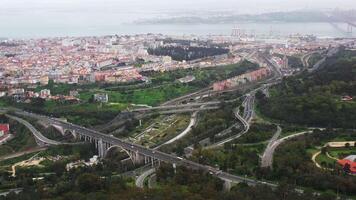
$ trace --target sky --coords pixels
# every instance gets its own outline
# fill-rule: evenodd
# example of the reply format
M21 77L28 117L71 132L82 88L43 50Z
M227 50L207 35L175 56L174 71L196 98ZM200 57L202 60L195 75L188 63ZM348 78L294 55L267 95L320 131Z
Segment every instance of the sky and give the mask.
M122 12L129 11L154 12L161 11L165 12L174 11L191 11L195 10L200 11L225 10L233 10L239 13L257 13L264 12L303 9L332 9L336 8L345 9L356 9L356 0L247 0L249 1L243 0L1 0L0 11L8 13L36 11L47 11L76 12L95 11L93 12L108 11Z

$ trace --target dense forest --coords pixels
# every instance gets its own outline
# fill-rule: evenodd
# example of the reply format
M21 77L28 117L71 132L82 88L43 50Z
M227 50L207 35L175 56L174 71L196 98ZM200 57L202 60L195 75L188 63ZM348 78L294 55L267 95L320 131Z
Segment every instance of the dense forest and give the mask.
M103 200L107 199L124 200L140 200L144 199L155 200L217 200L223 199L228 200L233 200L237 199L242 200L274 200L278 199L289 200L305 199L328 200L335 199L335 196L326 194L317 196L311 192L306 192L302 194L295 191L291 186L284 184L273 190L269 187L260 185L248 187L245 183L241 183L235 186L228 192L224 189L224 185L222 181L205 172L199 171L194 171L184 168L178 167L175 172L171 165L162 165L157 172L157 183L159 187L155 189L139 189L128 184L129 180L119 176L105 176L98 174L96 170L87 168L79 168L58 176L53 176L44 180L35 182L31 178L23 176L19 185L23 188L23 192L19 194L12 193L5 197L0 197L0 199L9 200L35 200L39 199L58 200L83 200L87 199L94 200Z
M356 107L355 100L351 101L341 101L342 97L346 95L353 96L356 94L356 53L349 51L341 51L339 54L329 58L321 69L313 73L304 73L298 76L286 78L278 85L271 89L271 97L267 98L261 93L257 93L258 107L262 114L286 122L306 125L310 126L331 127L356 128Z
M229 53L228 49L213 47L190 47L192 46L186 47L174 47L168 46L166 47L161 47L153 49L148 49L148 53L152 55L163 56L171 56L173 60L182 61L184 60L187 61L213 56L225 54Z

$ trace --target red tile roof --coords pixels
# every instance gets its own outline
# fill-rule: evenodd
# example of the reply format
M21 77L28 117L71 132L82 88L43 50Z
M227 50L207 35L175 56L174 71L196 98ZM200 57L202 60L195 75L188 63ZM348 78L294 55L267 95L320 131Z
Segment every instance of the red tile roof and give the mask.
M9 124L0 124L0 131L3 131L4 133L8 133L10 129L9 126Z
M345 167L346 164L349 164L350 166L350 171L351 173L355 173L356 175L356 162L353 162L347 159L341 159L343 160L339 160L338 163L344 167Z

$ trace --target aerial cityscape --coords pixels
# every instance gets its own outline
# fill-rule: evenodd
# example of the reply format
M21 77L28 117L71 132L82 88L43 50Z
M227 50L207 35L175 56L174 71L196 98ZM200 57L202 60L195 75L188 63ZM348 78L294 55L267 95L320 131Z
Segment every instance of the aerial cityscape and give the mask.
M356 199L356 4L353 0L299 1L259 0L243 1L221 0L173 1L153 0L149 3L142 0L127 1L123 0L54 0L50 2L43 0L4 0L0 12L0 200L34 199L59 200L109 199L138 200L201 199L222 200L331 200Z

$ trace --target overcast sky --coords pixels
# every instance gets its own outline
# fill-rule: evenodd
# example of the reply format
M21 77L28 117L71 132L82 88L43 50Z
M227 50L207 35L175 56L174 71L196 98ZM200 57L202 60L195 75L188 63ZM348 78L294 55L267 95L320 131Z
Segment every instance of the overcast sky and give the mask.
M5 12L11 12L35 9L38 9L52 11L79 11L88 10L93 11L108 10L120 12L121 11L147 11L147 12L160 10L169 11L185 10L189 11L194 10L208 11L215 10L234 10L237 12L242 13L251 12L249 13L283 10L292 10L308 8L309 9L331 9L335 8L346 9L356 9L356 0L246 0L167 0L1 0L0 11Z

